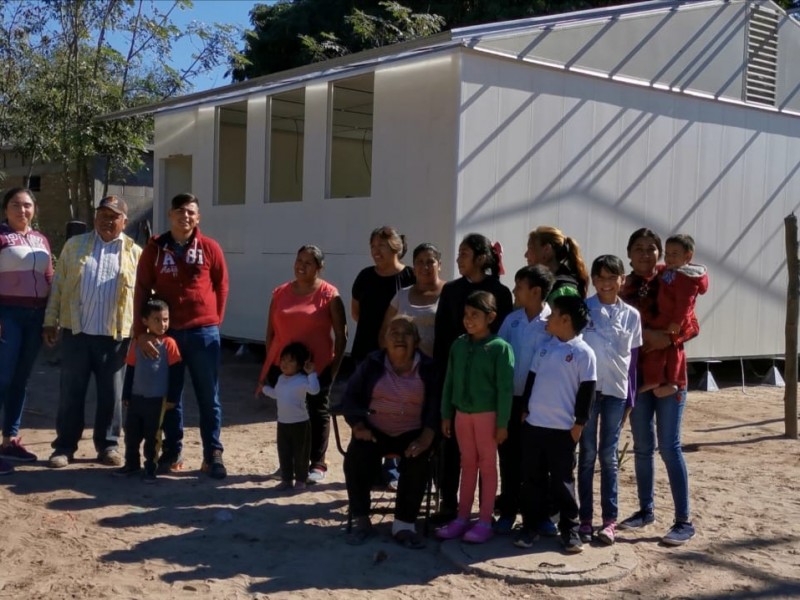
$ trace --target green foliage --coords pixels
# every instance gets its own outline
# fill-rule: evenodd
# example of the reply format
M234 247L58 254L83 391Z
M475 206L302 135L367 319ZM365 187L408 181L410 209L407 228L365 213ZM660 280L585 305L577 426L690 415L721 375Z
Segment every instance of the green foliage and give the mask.
M243 55L250 63L233 69L234 80L240 81L304 65L309 63L434 33L440 30L479 24L639 2L641 0L402 0L402 4L377 0L283 0L271 5L259 4L252 9L250 16L253 29L245 34ZM785 8L792 6L794 0L777 0Z
M107 156L108 171L127 173L138 169L141 152L152 137L152 119L141 117L115 121L98 121L97 117L115 111L161 100L190 90L193 78L228 60L237 65L244 60L235 49L235 30L231 26L192 24L182 30L170 20L175 11L191 9L192 1L152 2L141 0L42 0L0 2L0 77L4 82L0 95L0 143L22 154L28 162L54 162L62 165L67 182L73 214L87 214L91 209L93 186L90 176L90 165L96 156ZM196 50L191 64L180 72L169 66L173 45L183 38L191 39Z
M444 25L444 19L437 15L413 13L410 9L392 1L382 1L378 3L381 10L379 14L374 15L355 8L352 13L344 18L344 24L348 29L346 36L351 46L341 41L334 33L321 32L318 38L302 34L298 36L302 45L304 62L315 62L348 54L352 51L350 46L360 49L379 47L438 33Z

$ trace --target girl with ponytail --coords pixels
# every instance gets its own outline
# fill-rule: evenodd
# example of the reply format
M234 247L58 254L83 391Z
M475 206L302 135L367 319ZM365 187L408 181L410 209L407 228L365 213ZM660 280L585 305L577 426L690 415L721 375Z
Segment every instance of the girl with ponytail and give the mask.
M550 301L562 295L576 295L586 299L588 289L589 277L578 243L573 239L564 235L559 229L547 226L541 226L530 232L525 256L529 266L540 264L549 268L556 279L553 289L546 300Z

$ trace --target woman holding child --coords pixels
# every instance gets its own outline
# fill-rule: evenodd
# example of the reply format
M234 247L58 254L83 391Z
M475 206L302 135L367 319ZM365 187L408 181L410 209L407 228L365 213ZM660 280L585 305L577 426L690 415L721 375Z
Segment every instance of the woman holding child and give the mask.
M328 404L330 387L338 372L345 351L347 336L344 305L336 287L320 278L320 274L324 266L324 254L317 246L305 245L298 250L294 264L295 279L277 287L273 292L268 315L266 334L267 355L259 379L257 394L264 384L275 385L280 374L280 353L290 342L300 342L309 349L318 375L320 392L306 396L311 427L309 482L317 482L324 479L327 468L325 461L330 431L329 408Z
M669 395L658 398L652 389L638 395L630 418L634 444L635 469L640 510L619 524L620 529L641 528L654 522L654 458L656 442L667 471L675 509L675 522L662 540L667 545L682 545L696 534L690 519L688 481L688 474L681 446L681 423L686 400L686 389L684 387ZM661 238L650 229L642 228L633 232L628 241L627 250L633 271L627 277L620 293L624 300L639 310L642 322L644 343L642 351L661 350L673 345L678 352L682 371L687 367L683 344L689 336L673 336L651 327L658 315L658 290L664 265L658 264L663 254Z

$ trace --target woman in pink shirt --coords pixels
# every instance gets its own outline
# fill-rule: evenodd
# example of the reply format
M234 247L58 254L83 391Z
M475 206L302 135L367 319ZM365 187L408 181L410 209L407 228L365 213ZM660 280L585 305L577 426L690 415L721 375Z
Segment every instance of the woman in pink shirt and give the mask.
M327 468L325 460L330 432L329 408L328 404L330 387L338 372L345 350L347 338L345 309L337 288L319 277L324 265L324 255L317 246L304 245L298 251L294 265L295 279L277 287L273 292L269 310L266 333L267 355L259 379L257 394L265 383L274 386L280 373L279 364L281 351L288 343L297 342L304 344L311 351L311 359L315 364L321 388L319 394L307 395L307 404L311 426L311 444L309 482L317 482L324 479Z
M26 396L26 386L42 341L42 324L53 275L50 247L46 237L32 228L36 212L36 202L32 191L22 188L11 188L4 196L2 202L3 218L0 222L0 411L3 415L2 442L0 446L0 475L11 474L14 470L7 460L26 462L36 461L37 457L23 446L19 437L20 424Z

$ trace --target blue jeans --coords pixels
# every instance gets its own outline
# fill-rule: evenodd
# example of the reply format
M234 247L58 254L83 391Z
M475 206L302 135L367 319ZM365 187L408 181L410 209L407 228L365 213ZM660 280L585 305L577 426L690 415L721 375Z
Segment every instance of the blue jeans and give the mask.
M95 377L97 401L94 423L93 439L95 448L98 453L117 448L121 427L121 399L125 358L130 340L117 341L113 337L72 333L68 328L62 332L62 355L59 404L56 420L56 439L51 445L57 453L73 455L77 449L85 426L85 403L87 390L91 376Z
M639 394L630 418L634 444L635 468L640 511L654 512L654 461L656 438L658 443L658 449L666 468L674 504L676 521L689 521L690 514L689 505L688 474L681 446L681 427L682 417L686 402L686 391L682 390L667 397L657 398L651 391Z
M596 461L599 454L600 470L602 519L604 523L610 521L616 521L618 516L618 469L617 450L626 403L626 399L598 393L592 405L590 416L583 430L579 443L578 480L578 488L580 508L579 514L581 522L593 520L593 483ZM598 445L598 421L599 425L599 448Z
M209 462L215 450L223 450L220 438L222 419L222 411L219 396L219 372L221 357L221 348L219 330L218 326L206 326L182 330L169 330L168 335L174 338L178 346L184 366L189 370L198 405L200 420L200 429L204 461ZM175 459L183 450L183 393L181 398L175 409L166 412L163 425L164 437L162 454Z
M2 436L12 438L18 436L25 399L27 383L42 342L42 325L44 317L44 308L32 308L8 306L0 306L0 407L4 415Z

